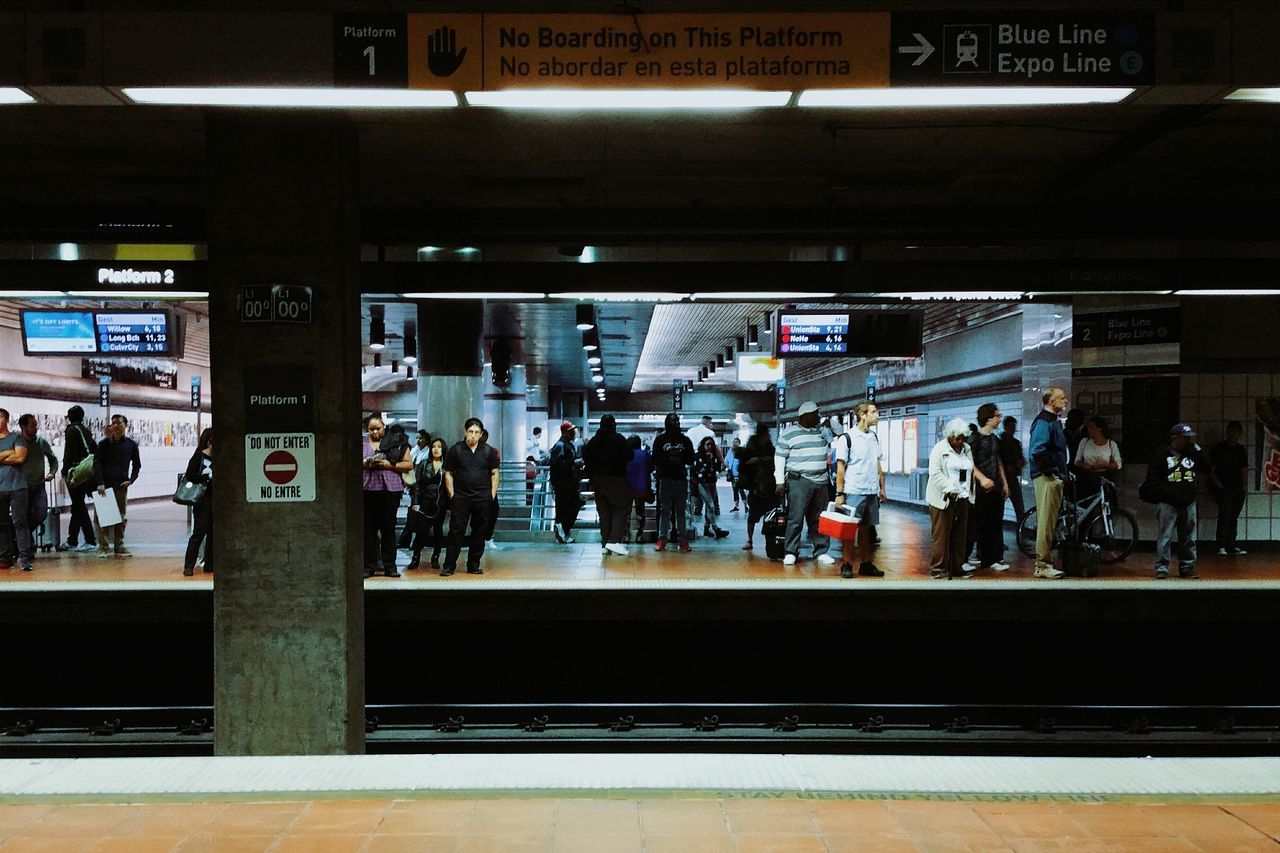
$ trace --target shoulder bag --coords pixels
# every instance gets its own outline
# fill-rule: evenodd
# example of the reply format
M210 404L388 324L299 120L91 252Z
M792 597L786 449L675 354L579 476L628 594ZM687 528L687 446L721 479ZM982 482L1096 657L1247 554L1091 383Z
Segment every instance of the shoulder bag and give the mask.
M94 467L95 457L84 436L83 426L74 431L79 437L86 452L85 458L67 472L66 479L68 486L73 489L78 488L88 482L92 476Z
M173 502L187 506L195 506L199 504L205 499L208 487L206 483L192 481L184 475L180 481L173 496Z

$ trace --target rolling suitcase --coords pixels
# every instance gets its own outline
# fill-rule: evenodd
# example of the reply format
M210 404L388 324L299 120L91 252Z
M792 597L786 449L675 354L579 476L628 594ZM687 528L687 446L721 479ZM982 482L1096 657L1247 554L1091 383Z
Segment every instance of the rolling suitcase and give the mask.
M764 516L761 522L761 531L764 538L766 555L771 560L781 560L785 557L786 521L785 504L772 510Z

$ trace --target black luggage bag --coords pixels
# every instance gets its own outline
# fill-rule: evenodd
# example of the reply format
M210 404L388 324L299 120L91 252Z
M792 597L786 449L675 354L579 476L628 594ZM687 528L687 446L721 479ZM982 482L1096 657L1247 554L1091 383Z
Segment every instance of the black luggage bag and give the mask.
M766 513L761 522L761 531L764 539L766 555L771 560L781 560L785 557L786 521L786 512L784 506L780 506Z
M1069 540L1062 545L1060 550L1062 569L1067 576L1074 577L1092 578L1098 576L1101 561L1100 554L1101 549L1098 545L1074 540Z

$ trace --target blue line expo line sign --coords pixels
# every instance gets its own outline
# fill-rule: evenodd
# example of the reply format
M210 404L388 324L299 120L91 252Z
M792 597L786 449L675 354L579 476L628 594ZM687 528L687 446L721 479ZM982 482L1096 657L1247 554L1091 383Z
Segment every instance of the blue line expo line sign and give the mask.
M520 88L737 88L781 90L807 88L880 88L890 86L982 86L1001 85L1134 86L1154 83L1155 25L1152 13L1087 10L972 12L961 9L935 12L751 13L600 14L352 13L334 15L334 81L337 86L475 91Z

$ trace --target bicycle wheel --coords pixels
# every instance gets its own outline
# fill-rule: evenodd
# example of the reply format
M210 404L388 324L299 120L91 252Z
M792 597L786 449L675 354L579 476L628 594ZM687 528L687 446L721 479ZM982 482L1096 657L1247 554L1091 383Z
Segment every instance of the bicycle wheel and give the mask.
M1037 509L1033 506L1025 513L1017 527L1017 544L1022 553L1030 557L1034 557L1037 537Z
M1113 564L1124 560L1135 548L1138 537L1138 528L1136 518L1131 511L1112 507L1110 514L1112 531L1108 534L1101 512L1095 515L1087 528L1086 541L1099 547L1101 563Z

